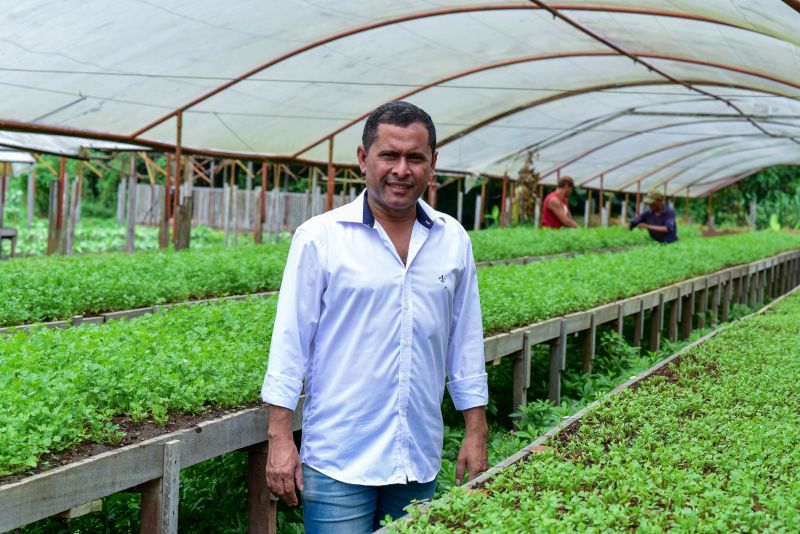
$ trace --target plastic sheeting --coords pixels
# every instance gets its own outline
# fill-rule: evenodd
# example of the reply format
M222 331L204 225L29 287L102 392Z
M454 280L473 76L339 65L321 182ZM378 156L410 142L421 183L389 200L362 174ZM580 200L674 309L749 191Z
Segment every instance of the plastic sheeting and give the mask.
M428 109L437 124L440 143L439 169L515 177L528 151L536 151L535 165L549 184L564 173L593 188L627 191L666 187L668 194L702 196L730 180L773 163L800 163L800 6L793 0L606 0L555 2L453 0L393 2L378 0L343 0L332 2L242 0L222 3L209 0L150 2L82 0L32 0L3 6L4 39L0 41L0 127L168 148L177 142L177 112L182 112L182 143L187 151L327 162L331 137L335 164L354 164L364 118L376 105L402 98Z

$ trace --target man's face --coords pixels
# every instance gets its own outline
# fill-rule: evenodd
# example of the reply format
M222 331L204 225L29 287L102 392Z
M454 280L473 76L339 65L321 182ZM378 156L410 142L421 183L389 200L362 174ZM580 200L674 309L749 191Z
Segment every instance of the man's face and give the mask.
M387 124L379 124L377 136L367 152L361 145L358 149L359 168L365 176L370 199L378 209L389 215L396 216L406 214L415 209L416 201L421 195L434 171L437 153L432 153L428 141L428 131L422 123L416 122L404 127Z
M567 198L573 193L574 189L572 186L567 185L567 186L564 187L564 194L565 198Z
M663 205L661 200L655 200L649 204L650 209L655 213L659 213L662 209Z

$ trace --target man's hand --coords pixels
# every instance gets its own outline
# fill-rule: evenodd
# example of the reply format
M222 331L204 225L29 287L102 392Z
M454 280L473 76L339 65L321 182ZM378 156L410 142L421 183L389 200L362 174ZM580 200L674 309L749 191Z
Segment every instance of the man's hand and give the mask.
M303 482L302 467L297 449L292 436L291 424L292 418L292 411L278 406L270 406L269 407L269 428L268 433L269 443L266 473L267 477L267 483L269 490L290 506L298 505L296 489L303 491Z
M637 226L641 229L648 230L650 229L650 225L645 223L641 223Z
M488 427L485 416L485 407L476 407L464 411L466 434L457 459L455 479L456 485L461 485L464 478L465 470L469 473L469 482L488 469L487 446Z

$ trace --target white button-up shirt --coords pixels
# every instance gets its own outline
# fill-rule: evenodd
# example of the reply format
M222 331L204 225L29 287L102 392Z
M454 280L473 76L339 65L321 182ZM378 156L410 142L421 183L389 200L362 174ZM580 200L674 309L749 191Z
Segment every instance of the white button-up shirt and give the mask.
M267 371L261 394L264 402L294 410L306 380L301 461L330 477L346 483L376 486L410 481L427 482L434 479L440 470L443 435L441 408L445 379L456 409L463 410L488 404L488 392L484 361L482 326L475 265L469 237L457 221L419 201L405 266L387 234L373 216L363 194L352 203L309 220L294 235L281 287Z

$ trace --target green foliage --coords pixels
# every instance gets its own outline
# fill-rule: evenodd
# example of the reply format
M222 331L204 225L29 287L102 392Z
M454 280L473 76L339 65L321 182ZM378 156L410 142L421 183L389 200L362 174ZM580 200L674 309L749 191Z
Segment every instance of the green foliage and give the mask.
M636 389L605 400L583 419L582 423L569 437L549 441L551 452L535 454L497 474L476 492L454 489L423 512L415 511L413 520L394 523L395 532L436 532L619 531L660 532L671 530L707 532L740 531L794 532L800 529L800 484L797 436L800 431L800 391L796 386L800 363L796 356L800 348L800 294L776 305L772 312L745 320L682 356L679 363L670 365L668 375L649 378Z
M280 282L288 248L287 244L268 246L213 247L195 250L105 254L74 257L53 257L28 258L0 263L0 325L11 325L67 318L80 314L94 314L112 310L128 309L197 298L249 293L277 289Z
M217 303L178 308L130 321L114 321L102 326L90 325L64 330L40 328L29 334L22 332L0 339L0 415L0 475L21 471L39 464L39 456L47 452L64 450L81 441L115 442L120 437L110 418L124 414L135 420L150 418L163 424L169 412L196 413L213 406L234 407L256 400L266 366L276 299L253 298L246 301Z
M157 228L138 227L137 235L138 246L152 250L128 254L88 255L77 257L22 258L0 264L0 326L69 318L73 315L83 315L190 299L278 289L288 248L287 242L274 246L221 248L221 235L201 226L193 231L193 249L176 254L173 250L157 252ZM606 228L572 231L538 231L527 227L484 231L473 235L475 256L480 259L548 254L620 245L624 241L652 246L640 232ZM87 220L79 227L75 244L76 252L121 249L124 245L124 233L119 226L103 221ZM39 222L31 231L23 230L20 245L22 253L41 253L46 243L47 228ZM697 231L690 227L681 231L696 236ZM29 249L27 243L37 243L37 249Z
M784 251L800 247L800 236L786 233L767 232L738 234L705 240L694 239L669 245L654 245L612 254L591 254L524 265L502 265L479 269L478 274L482 305L484 332L492 333L566 314L639 294L686 279L715 271L733 265L746 263Z
M632 231L624 227L600 227L584 229L565 229L561 230L537 229L530 226L521 225L509 228L493 228L476 232L469 231L476 262L488 261L519 257L552 255L569 252L585 252L598 249L632 247L652 244L652 242L646 232ZM699 232L696 227L682 225L679 229L681 239L699 237Z

